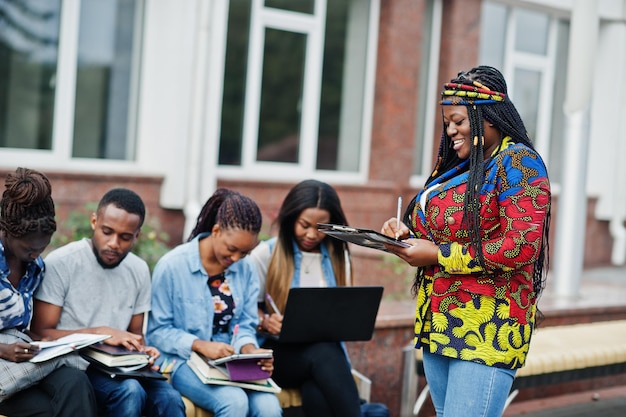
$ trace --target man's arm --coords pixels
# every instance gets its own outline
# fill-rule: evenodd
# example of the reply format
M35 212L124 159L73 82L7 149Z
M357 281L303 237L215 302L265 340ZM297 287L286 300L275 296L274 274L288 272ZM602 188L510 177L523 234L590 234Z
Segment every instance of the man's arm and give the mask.
M139 313L134 315L133 315L130 322L127 330L131 333L139 335L143 335L143 327L144 313Z
M137 350L141 350L143 339L140 326L140 332L134 335L134 332L119 330L106 326L102 326L70 330L64 330L56 329L62 312L62 307L49 303L38 300L34 300L33 316L30 327L31 331L43 338L55 340L63 336L75 333L108 334L112 336L103 342L112 345L122 345L128 349Z

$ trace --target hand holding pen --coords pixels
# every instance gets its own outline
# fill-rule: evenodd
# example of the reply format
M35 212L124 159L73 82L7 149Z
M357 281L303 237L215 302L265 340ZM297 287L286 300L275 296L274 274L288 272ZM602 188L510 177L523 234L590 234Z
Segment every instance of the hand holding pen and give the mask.
M234 347L237 338L237 334L239 329L239 324L235 324L233 331L233 335L232 336L230 345Z
M396 216L389 219L384 223L381 229L381 233L387 236L395 238L397 240L402 240L406 239L410 237L410 232L408 227L403 223L401 219L402 211L402 198L403 197L399 196L397 202L397 209Z
M282 328L282 324L283 318L282 314L280 310L272 298L270 294L266 293L266 299L268 303L273 311L273 313L271 314L264 320L263 327L266 331L272 334L279 334Z

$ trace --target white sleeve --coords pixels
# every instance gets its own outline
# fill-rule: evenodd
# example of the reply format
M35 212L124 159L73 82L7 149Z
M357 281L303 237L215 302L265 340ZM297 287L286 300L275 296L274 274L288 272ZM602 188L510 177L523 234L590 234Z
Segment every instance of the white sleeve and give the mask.
M265 287L267 276L267 271L271 256L269 245L265 242L260 242L257 246L250 254L250 258L253 263L257 268L259 280L259 292L258 301L259 303L264 302L265 298L265 294L266 290Z

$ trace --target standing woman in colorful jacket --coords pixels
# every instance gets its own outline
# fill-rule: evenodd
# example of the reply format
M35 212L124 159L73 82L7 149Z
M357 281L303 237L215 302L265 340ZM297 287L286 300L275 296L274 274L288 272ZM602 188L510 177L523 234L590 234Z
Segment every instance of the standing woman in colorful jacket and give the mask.
M508 96L505 78L496 68L480 66L461 73L443 88L441 103L444 130L442 134L437 163L424 188L409 204L398 231L396 218L383 223L382 232L389 236L397 236L411 244L410 248L388 247L391 251L417 269L413 288L417 301L414 342L416 348L423 348L423 360L427 380L438 417L500 417L517 370L524 365L537 315L537 300L545 284L550 216L550 187L546 166L530 141L518 112Z

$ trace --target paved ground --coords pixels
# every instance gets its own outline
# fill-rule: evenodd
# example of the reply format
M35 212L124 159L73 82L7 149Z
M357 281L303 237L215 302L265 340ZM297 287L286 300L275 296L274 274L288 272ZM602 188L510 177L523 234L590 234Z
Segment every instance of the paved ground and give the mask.
M533 400L520 403L513 402L505 412L504 417L626 417L626 386L619 386L591 392L582 392L550 398ZM584 271L580 289L580 295L573 299L563 299L550 292L550 285L540 302L540 307L545 311L562 309L607 306L622 306L626 304L626 267L607 267L588 270Z
M585 392L549 398L518 403L513 402L505 412L503 417L626 417L626 386L608 388L592 392Z

